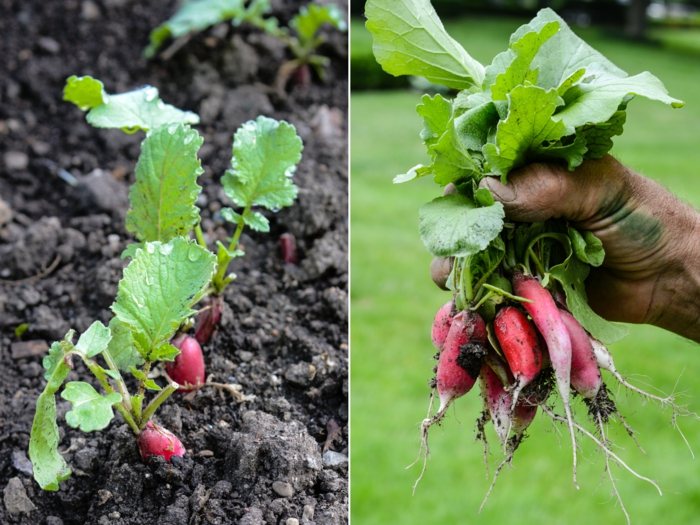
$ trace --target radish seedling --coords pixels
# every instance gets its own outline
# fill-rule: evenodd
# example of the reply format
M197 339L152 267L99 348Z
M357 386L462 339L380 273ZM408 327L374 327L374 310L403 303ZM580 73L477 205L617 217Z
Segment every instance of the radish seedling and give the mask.
M153 30L150 35L150 43L143 53L146 58L153 58L168 39L176 39L169 51L165 51L163 55L171 55L181 47L191 35L223 22L230 21L234 27L247 24L262 30L285 43L294 57L281 65L275 84L279 92L283 91L290 77L295 76L299 85L308 86L311 79L310 68L313 68L319 78L325 80L325 71L330 62L329 58L319 53L319 49L326 41L321 31L325 24L342 32L347 29L347 24L340 9L335 5L318 4L313 2L301 7L299 11L291 20L288 27L280 27L278 19L270 15L270 0L188 0L180 8L173 17Z
M162 104L154 87L118 95L107 95L101 82L91 77L72 77L68 78L63 97L84 110L89 109L86 119L95 126L121 129L127 132L146 131L136 168L135 181L129 192L130 207L126 219L126 229L140 241L127 247L123 255L128 258L144 242L168 242L174 238L194 237L203 249L208 247L201 225L200 211L196 204L202 189L196 181L203 172L198 154L204 138L187 124L199 122L197 115ZM223 306L221 297L225 289L236 277L228 271L231 261L245 254L238 244L245 227L260 232L270 232L269 219L258 210L266 210L273 213L294 203L298 190L292 179L300 160L303 146L294 126L286 122L262 116L241 125L234 135L231 166L221 179L224 192L240 210L224 207L220 212L221 218L236 225L235 231L227 243L216 242L216 270L203 297L212 296L196 326L196 337L203 344L208 341L220 320Z
M72 472L58 451L59 435L56 420L55 396L63 385L76 359L81 360L104 392L98 392L89 382L71 381L64 386L61 396L72 404L72 409L65 414L68 425L86 432L101 430L108 426L116 409L137 438L143 454L145 444L153 442L149 432L157 428L152 423L147 432L143 433L157 409L179 387L175 382L162 387L148 375L152 367L160 362L170 362L177 358L180 351L169 342L184 320L195 312L191 309L205 291L215 267L214 256L198 245L181 238L176 238L167 243L148 242L137 248L119 283L117 296L111 308L114 315L108 327L96 321L74 342L74 330L69 331L63 340L53 343L43 362L47 384L38 401L30 438L29 453L36 480L44 490L58 490L60 482L68 478ZM136 390L130 393L125 380L126 373L136 378ZM173 455L184 453L176 438L169 438ZM165 449L161 446L147 449L154 453L161 448L166 459ZM155 393L148 401L146 391ZM163 430L162 436L170 435Z
M611 149L613 137L622 133L629 104L636 96L680 108L684 103L668 95L662 83L648 72L630 76L580 39L553 10L546 8L512 34L508 47L486 66L476 61L447 31L428 0L367 0L365 10L375 57L384 70L393 75L419 76L442 87L445 94L423 95L416 109L424 124L419 136L427 148L428 160L393 178L396 184L430 176L439 186L454 188L422 206L419 212L419 235L433 256L453 259L452 270L446 284L452 293L456 311L478 314L486 321L489 335L482 383L490 410L477 421L478 436L483 438L485 422L493 422L501 441L519 435L540 406L555 420L566 422L571 436L576 483L576 429L581 429L571 410L571 386L599 409L593 410L602 435L605 410L617 413L590 355L588 336L608 344L624 336L624 329L599 317L589 306L584 285L591 268L602 265L605 255L601 241L589 232L581 232L562 219L540 223L507 223L502 205L481 183L485 176L498 176L504 185L513 170L533 162L559 163L572 171L587 159L600 159ZM552 369L566 417L555 415L547 405L551 390ZM605 347L596 346L598 364L620 378ZM442 328L441 311L434 322L433 341L440 347ZM608 458L618 461L605 440L596 442ZM453 323L440 355L440 365L447 358ZM503 416L502 400L510 395L510 408ZM528 312L536 331L521 311ZM577 323L568 327L562 316ZM538 346L540 334L547 345Z

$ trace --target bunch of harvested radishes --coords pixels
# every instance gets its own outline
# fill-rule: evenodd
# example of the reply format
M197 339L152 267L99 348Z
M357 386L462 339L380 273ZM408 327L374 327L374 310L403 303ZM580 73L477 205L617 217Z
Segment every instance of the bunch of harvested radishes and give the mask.
M485 426L490 420L505 451L505 458L497 468L492 485L484 499L485 503L503 466L510 462L539 408L553 420L568 423L573 451L573 478L576 485L576 430L593 440L605 455L607 465L611 459L637 477L650 483L660 491L655 482L637 473L612 451L606 439L606 424L614 416L633 438L633 432L619 413L601 376L601 370L607 370L626 388L663 404L673 406L676 414L680 409L673 404L672 397L660 397L633 386L620 375L606 346L591 336L568 310L555 287L553 294L546 288L538 277L519 267L511 273L512 293L502 290L495 309L476 307L457 308L455 300L448 301L436 313L431 334L433 343L438 350L438 362L431 385L437 392L440 402L439 411L422 422L423 445L426 459L428 454L427 441L429 427L441 421L452 402L470 391L478 380L485 408L477 421L477 439L483 440L487 452ZM570 404L571 395L581 395L600 434L596 437L573 419ZM565 417L556 414L548 403L555 383L565 411Z

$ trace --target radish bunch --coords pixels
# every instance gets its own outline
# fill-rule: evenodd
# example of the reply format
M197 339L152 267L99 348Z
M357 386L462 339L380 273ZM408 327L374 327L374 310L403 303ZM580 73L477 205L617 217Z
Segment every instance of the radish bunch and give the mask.
M448 407L457 399L467 393L478 383L485 407L477 421L477 439L483 441L486 460L488 455L486 425L490 421L505 453L483 502L488 498L503 467L511 462L539 408L554 421L566 423L569 430L573 455L573 480L576 485L577 431L593 440L604 454L608 472L610 460L659 489L655 482L637 473L612 451L606 437L606 426L614 416L634 438L633 432L619 414L602 378L601 369L608 370L625 387L676 409L671 397L664 398L646 393L624 380L615 367L610 353L601 342L592 337L563 303L560 287L549 275L539 277L523 263L511 269L503 262L484 282L498 283L489 285L469 301L465 302L458 286L455 297L437 310L432 326L431 339L438 351L434 378L431 384L440 402L438 410L422 422L423 469L416 484L423 475L428 454L427 438L430 427L442 420ZM574 419L571 403L575 396L582 398L597 429L598 438ZM564 416L556 414L550 405L555 386L564 409ZM451 279L454 287L454 274L464 270L456 260ZM611 477L614 492L627 516Z

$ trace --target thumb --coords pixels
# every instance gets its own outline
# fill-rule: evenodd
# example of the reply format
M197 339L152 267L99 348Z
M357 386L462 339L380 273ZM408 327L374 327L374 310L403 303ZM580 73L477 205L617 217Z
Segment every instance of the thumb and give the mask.
M496 177L484 177L479 186L489 189L497 200L503 203L507 218L515 221L532 222L543 221L552 218L562 218L577 222L585 221L596 215L603 205L606 198L619 192L619 184L613 184L609 174L616 172L620 165L610 156L601 159L587 161L572 172L560 166L547 164L534 163L509 173L508 182L505 186ZM619 180L616 176L612 180Z
M559 167L542 164L533 164L514 171L509 175L507 185L502 184L497 177L485 177L481 182L480 186L489 189L497 200L504 205L506 215L510 220L526 222L535 222L544 221L551 218L564 218L574 220L579 211L577 203L580 196L574 188L575 182L569 177L567 172Z

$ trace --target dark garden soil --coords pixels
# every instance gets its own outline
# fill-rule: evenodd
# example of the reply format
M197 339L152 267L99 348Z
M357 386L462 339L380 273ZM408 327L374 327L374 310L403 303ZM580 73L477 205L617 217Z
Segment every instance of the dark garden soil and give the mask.
M276 71L286 56L281 44L253 29L224 24L198 35L167 60L146 61L140 56L150 29L173 13L176 3L135 0L0 0L0 295L0 524L275 524L314 523L326 525L347 522L347 412L347 36L333 32L323 51L333 59L327 83L309 87L290 86L286 97L272 90ZM199 152L206 170L201 178L203 226L210 242L226 236L219 210L226 203L217 181L229 163L232 132L243 122L262 114L293 122L305 144L304 155L295 179L300 189L298 204L272 216L272 233L243 235L246 256L233 262L238 279L227 291L222 325L204 350L208 373L213 381L238 384L248 400L242 402L213 388L185 396L176 393L158 413L157 420L180 436L188 451L186 457L142 463L129 428L117 417L106 430L87 434L68 428L63 418L67 402L57 398L62 439L60 448L75 473L56 493L43 492L34 481L26 454L36 398L43 387L41 360L49 343L62 337L70 326L82 332L95 318L106 322L124 262L118 256L130 240L123 226L128 189L143 136L90 128L77 108L61 101L64 79L71 74L91 74L103 80L109 92L118 92L150 84L158 87L165 102L200 113L205 144ZM284 264L279 253L279 235L289 232L297 238L300 264ZM285 23L303 2L274 0L275 14ZM18 338L14 330L26 322L28 331ZM76 380L83 370L81 364L70 376Z

